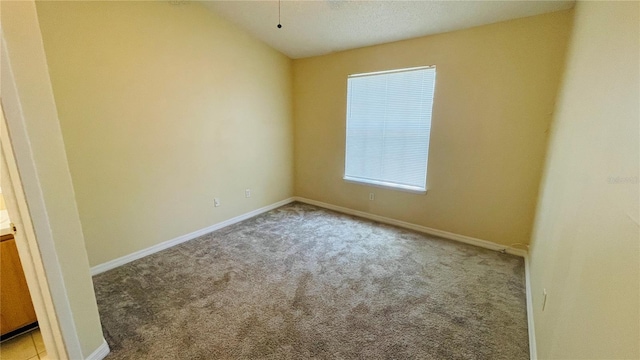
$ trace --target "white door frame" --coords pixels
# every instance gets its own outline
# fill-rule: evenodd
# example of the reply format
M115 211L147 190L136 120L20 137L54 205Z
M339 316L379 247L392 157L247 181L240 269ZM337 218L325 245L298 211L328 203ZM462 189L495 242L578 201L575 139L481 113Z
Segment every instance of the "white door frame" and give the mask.
M49 359L79 359L83 357L68 298L51 231L37 174L25 128L25 124L3 35L0 30L1 97L0 142L1 163L0 180L9 215L17 230L14 236L22 265ZM26 186L31 190L28 203L25 191ZM36 238L36 225L33 220L37 220L37 226L40 230Z
M61 333L57 321L43 266L28 211L24 214L23 209L28 209L24 197L17 194L23 194L20 181L13 182L12 178L17 178L17 169L13 155L10 151L10 147L4 115L0 108L2 116L2 122L0 132L1 144L0 155L2 163L0 165L0 177L3 193L10 219L15 227L14 237L25 276L47 352L48 356L53 359L64 359L68 358L65 351Z

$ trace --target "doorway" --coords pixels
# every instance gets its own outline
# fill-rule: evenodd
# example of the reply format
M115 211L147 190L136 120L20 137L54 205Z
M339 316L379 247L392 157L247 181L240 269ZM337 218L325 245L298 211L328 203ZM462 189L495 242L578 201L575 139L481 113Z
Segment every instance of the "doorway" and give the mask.
M15 324L27 323L23 326L15 329L13 335L21 335L8 340L4 345L0 345L1 357L6 358L11 354L11 358L28 360L35 359L68 359L46 276L39 248L32 225L29 211L15 159L4 111L4 99L0 98L0 186L6 214L9 219L9 228L4 230L13 239L2 242L2 260L18 255L13 261L12 272L20 274L25 284L18 284L17 288L6 290L21 292L24 299L26 290L32 302L32 307L38 328L34 327L29 309L15 310L23 313ZM9 276L2 275L0 286L4 287L8 285ZM10 254L13 250L18 254ZM6 322L3 315L2 320Z
M20 259L16 244L14 226L8 214L5 201L0 187L0 305L0 353L0 357L17 360L46 359L46 351L38 325L37 318ZM0 165L0 172L4 171L4 160Z

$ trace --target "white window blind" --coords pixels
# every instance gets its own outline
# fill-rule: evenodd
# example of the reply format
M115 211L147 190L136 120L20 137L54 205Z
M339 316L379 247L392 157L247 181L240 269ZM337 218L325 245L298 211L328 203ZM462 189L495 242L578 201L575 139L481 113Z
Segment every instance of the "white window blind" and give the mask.
M434 66L354 75L348 77L345 180L417 191L426 191L426 177L436 70Z

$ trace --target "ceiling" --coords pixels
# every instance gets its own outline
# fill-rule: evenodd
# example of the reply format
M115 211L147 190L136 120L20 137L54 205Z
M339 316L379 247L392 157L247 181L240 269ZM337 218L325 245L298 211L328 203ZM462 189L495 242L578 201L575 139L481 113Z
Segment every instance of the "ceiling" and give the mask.
M301 58L428 35L456 30L571 8L575 1L429 1L353 1L331 0L310 1L281 1L281 18L282 28L278 30L278 1L203 1L205 6L291 58Z

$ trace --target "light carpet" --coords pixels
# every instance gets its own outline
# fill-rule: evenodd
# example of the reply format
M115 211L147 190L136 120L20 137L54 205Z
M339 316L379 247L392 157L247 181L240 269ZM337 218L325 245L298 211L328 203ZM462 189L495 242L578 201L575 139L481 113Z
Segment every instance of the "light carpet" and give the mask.
M529 359L525 295L524 264L521 258L365 220L300 203L293 203L93 277L105 338L113 351L106 359L374 359Z

